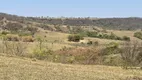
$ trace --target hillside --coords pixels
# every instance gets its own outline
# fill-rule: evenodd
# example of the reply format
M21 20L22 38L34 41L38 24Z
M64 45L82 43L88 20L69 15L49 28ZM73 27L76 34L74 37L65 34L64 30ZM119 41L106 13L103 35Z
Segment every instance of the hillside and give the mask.
M0 56L0 79L3 80L56 80L54 79L59 80L137 80L135 79L140 80L139 78L141 77L142 73L142 71L136 70L124 70L119 67L102 66L96 65L73 65L63 64L47 62L43 61L33 60L25 58L21 58L21 59L17 57L12 57Z
M142 80L142 69L141 65L142 61L142 45L140 44L142 39L142 18L66 18L62 17L62 18L38 17L26 17L1 13L0 14L0 80Z
M2 13L0 13L0 19L1 21L4 17L5 18L10 21L15 21L22 24L29 24L34 22L42 24L42 26L37 26L40 27L41 27L45 29L58 31L62 31L62 29L59 25L61 26L62 25L66 25L67 30L62 32L67 32L71 29L69 28L73 26L79 27L86 26L84 27L91 29L89 28L93 29L94 27L98 27L108 29L126 30L131 30L142 29L142 18L134 18L136 17L128 18L88 18L90 17L86 18L59 18L43 17L25 17L21 16L13 15ZM53 26L50 25L55 25ZM57 26L58 24L58 27Z

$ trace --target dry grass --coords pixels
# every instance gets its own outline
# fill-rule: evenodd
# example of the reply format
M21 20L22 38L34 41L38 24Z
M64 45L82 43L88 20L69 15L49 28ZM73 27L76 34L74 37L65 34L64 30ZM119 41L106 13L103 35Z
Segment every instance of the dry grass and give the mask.
M133 76L135 76L142 77L142 71L138 70L124 70L119 67L104 66L94 65L72 65L64 64L54 63L43 61L34 61L30 59L22 58L21 59L17 57L18 58L10 57L0 56L0 80L123 80L128 77Z
M60 42L64 42L64 40L66 40L69 34L57 32L45 30L43 30L37 33L36 34L37 38L39 36L43 39L47 40L48 42L52 42L56 40L56 41Z

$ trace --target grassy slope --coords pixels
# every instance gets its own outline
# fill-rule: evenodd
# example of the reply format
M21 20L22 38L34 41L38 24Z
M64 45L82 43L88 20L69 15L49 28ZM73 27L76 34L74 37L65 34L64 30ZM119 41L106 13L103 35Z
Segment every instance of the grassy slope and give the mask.
M109 30L107 31L112 32L118 36L123 37L123 36L127 36L131 38L132 42L133 40L142 41L139 39L134 37L134 33L140 30L130 31L123 31L113 30Z
M126 78L126 77L133 76L139 76L139 78L142 74L142 71L136 70L124 70L118 67L103 66L95 65L72 65L64 64L54 63L43 61L33 61L30 59L21 59L17 57L18 58L10 57L0 56L0 80L122 80Z

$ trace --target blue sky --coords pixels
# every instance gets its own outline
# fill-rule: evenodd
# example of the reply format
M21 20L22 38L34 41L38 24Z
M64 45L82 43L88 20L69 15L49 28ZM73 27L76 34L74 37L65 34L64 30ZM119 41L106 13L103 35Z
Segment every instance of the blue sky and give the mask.
M142 17L142 0L0 0L1 5L0 6L0 12L8 13L10 14L14 14L22 16L42 16L59 17L63 16L68 17Z

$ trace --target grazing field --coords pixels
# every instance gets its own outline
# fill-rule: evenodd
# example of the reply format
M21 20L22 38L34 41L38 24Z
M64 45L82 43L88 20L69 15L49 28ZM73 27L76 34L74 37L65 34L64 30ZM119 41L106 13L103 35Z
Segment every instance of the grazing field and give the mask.
M0 80L130 80L129 78L137 77L138 78L142 77L142 71L140 70L123 70L122 68L118 67L105 66L97 65L72 65L64 64L54 63L43 61L33 60L25 58L12 57L8 57L0 55Z

